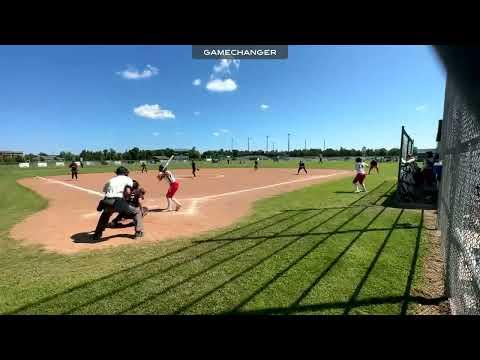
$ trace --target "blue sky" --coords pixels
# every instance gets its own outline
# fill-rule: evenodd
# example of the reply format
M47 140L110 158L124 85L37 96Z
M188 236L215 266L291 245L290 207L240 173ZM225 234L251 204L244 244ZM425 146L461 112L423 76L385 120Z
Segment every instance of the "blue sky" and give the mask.
M136 146L146 149L165 148L229 149L233 137L234 148L246 149L249 136L252 149L265 149L266 134L279 150L287 148L287 133L291 133L291 148L303 148L305 139L308 147L323 147L324 138L328 148L399 147L400 129L404 124L419 148L434 147L437 121L442 118L446 74L429 46L289 46L289 60L244 60L227 63L213 60L192 60L190 46L0 46L0 117L2 126L0 146L2 150L57 153L63 150L77 153L83 149L98 150L110 147L120 151ZM192 83L200 78L199 86Z

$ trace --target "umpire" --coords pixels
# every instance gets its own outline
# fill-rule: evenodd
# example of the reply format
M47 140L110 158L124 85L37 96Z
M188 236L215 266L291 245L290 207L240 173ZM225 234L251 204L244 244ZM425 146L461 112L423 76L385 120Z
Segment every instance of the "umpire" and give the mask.
M124 199L124 191L126 186L133 187L133 181L129 176L129 170L122 166L116 169L116 176L110 179L105 185L103 190L105 194L105 198L101 200L97 209L97 210L102 212L93 236L93 241L100 241L103 232L108 224L111 216L114 212L123 213L126 218L133 218L135 223L135 238L143 237L143 218L140 209L132 206Z

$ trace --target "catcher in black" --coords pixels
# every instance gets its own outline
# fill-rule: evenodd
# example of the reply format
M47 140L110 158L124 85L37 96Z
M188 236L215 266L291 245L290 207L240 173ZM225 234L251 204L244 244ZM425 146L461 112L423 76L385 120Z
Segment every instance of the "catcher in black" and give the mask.
M76 178L74 179L78 180L78 166L76 162L72 161L69 167L71 170L71 175L73 181L74 177Z
M141 173L146 172L144 173L148 173L146 163L142 162L141 167Z
M377 174L379 174L379 172L378 163L376 159L372 159L370 163L370 166L368 174L370 175L371 172L374 167L377 171Z
M196 172L199 171L198 167L197 167L195 162L192 160L191 164L192 168L192 173L195 178L196 176Z
M135 180L133 180L133 186L126 186L124 192L124 199L132 206L139 209L143 218L148 212L148 208L143 205L144 196L147 192L142 188L140 187L139 183ZM119 213L115 219L109 224L109 227L117 227L122 220L129 217L128 214L123 213Z
M300 172L303 169L307 175L307 169L306 171L305 162L304 164L303 160L300 160L298 169L297 174L298 176Z

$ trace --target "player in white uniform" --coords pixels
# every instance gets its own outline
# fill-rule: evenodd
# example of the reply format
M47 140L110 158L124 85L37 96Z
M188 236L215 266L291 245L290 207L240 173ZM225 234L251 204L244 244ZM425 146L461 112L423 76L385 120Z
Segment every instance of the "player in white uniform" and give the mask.
M179 184L176 180L173 174L169 171L164 169L164 165L159 165L159 173L157 177L160 181L166 178L169 184L169 188L166 194L167 202L167 211L177 211L183 206L180 202L173 197L179 188ZM176 205L174 210L172 206L172 202Z
M356 158L355 168L356 174L355 178L353 179L353 183L356 188L356 193L362 192L359 188L358 184L360 184L365 192L367 191L364 182L366 175L366 168L369 165L364 162L363 162L361 158Z

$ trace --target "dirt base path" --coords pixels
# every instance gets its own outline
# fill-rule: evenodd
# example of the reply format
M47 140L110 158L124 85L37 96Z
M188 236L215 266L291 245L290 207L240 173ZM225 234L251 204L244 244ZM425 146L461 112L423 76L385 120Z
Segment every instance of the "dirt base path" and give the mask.
M165 195L167 188L166 182L159 183L153 170L146 174L132 172L131 177L137 180L146 190L146 204L152 211L144 219L145 237L137 240L133 239L134 228L130 227L115 229L106 229L100 242L92 243L91 236L99 217L96 207L102 196L100 192L104 184L114 175L109 173L91 174L80 174L79 180L71 180L68 175L22 179L21 184L30 188L49 200L49 207L29 217L12 228L10 236L27 244L40 245L48 250L64 253L71 253L83 250L100 249L110 246L163 240L194 235L233 224L247 214L256 200L311 185L352 175L351 171L317 169L309 171L308 175L296 175L296 169L261 169L257 171L250 169L202 169L194 179L189 170L179 169L174 172L181 185L177 195L184 207L178 212L165 212L159 210L166 207Z

